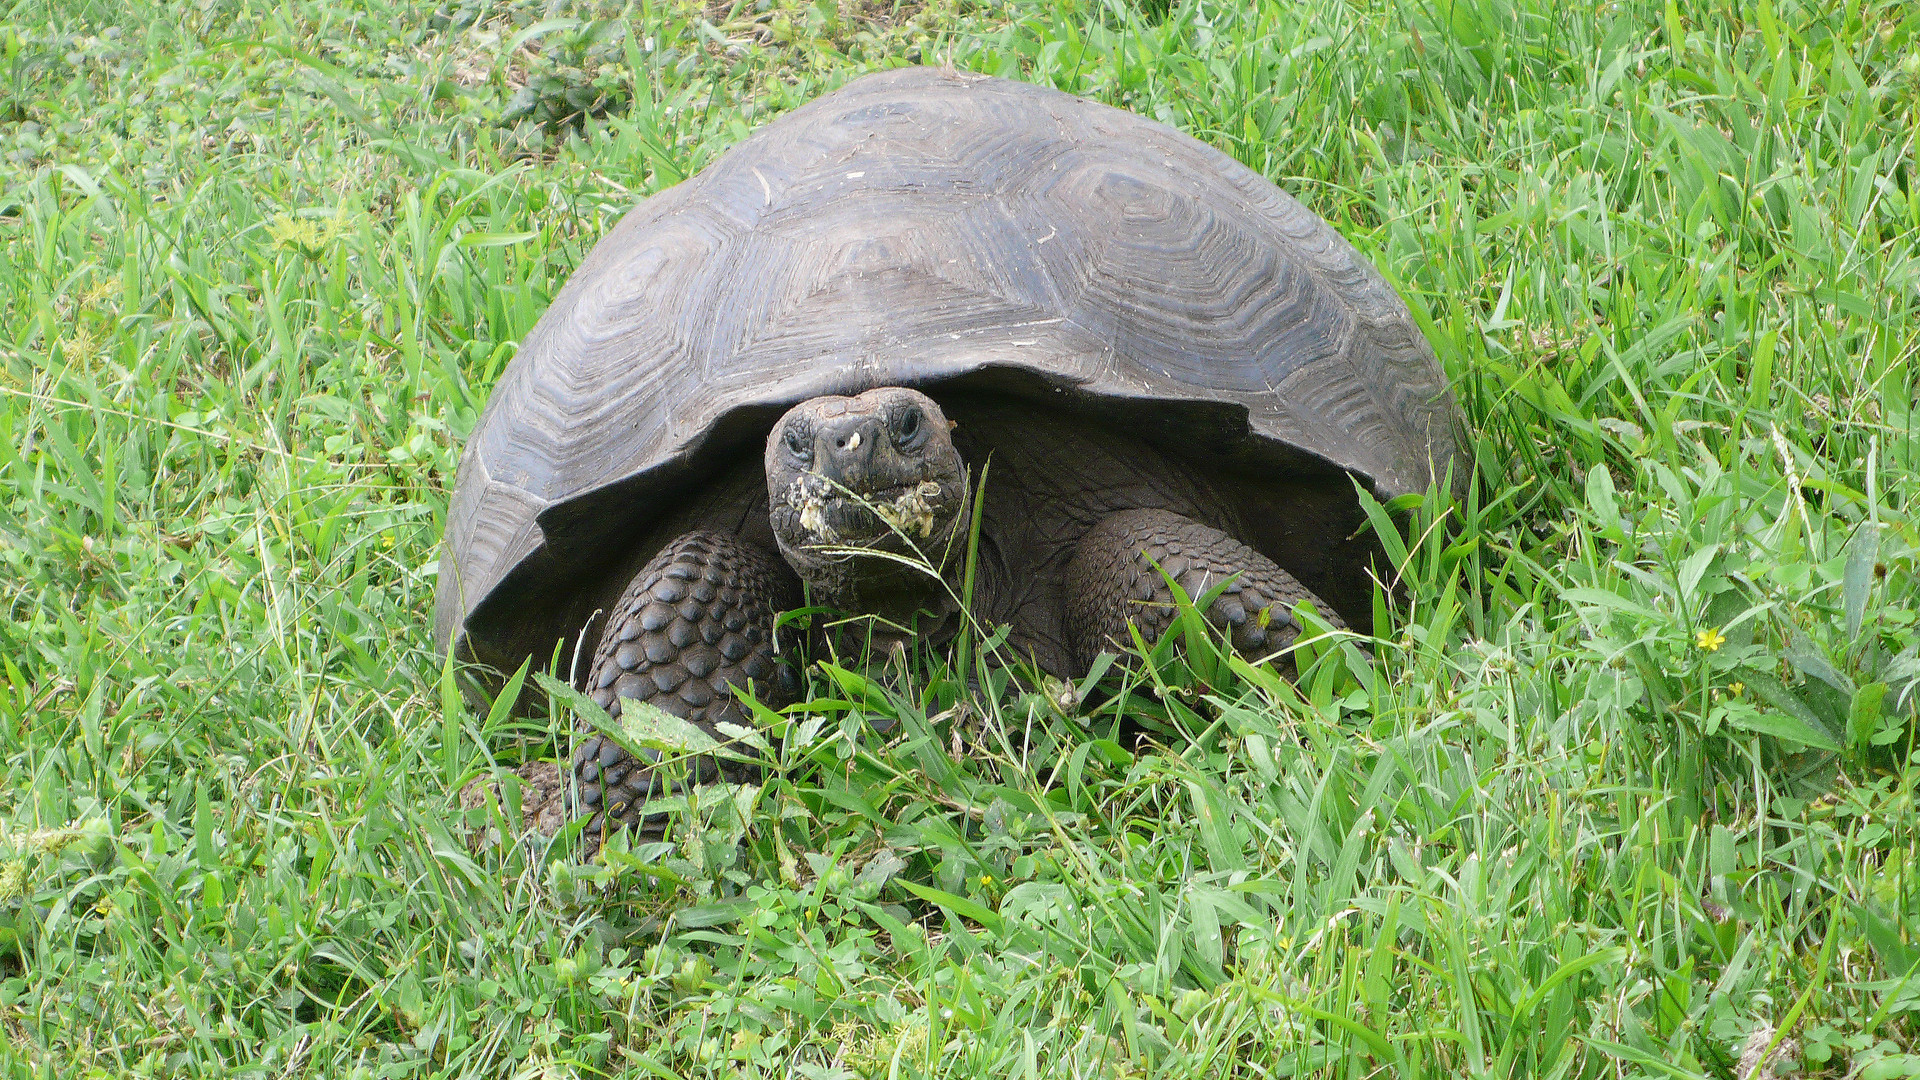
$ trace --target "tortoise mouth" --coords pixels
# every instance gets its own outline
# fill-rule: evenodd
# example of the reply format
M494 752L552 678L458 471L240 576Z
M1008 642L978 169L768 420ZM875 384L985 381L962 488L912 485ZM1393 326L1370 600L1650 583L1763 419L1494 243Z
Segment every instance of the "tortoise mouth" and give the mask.
M956 488L931 479L898 484L866 491L852 491L838 487L815 472L796 477L789 488L784 522L776 521L776 529L786 546L807 549L857 548L904 553L918 547L928 555L927 545L944 543L957 519L964 500Z

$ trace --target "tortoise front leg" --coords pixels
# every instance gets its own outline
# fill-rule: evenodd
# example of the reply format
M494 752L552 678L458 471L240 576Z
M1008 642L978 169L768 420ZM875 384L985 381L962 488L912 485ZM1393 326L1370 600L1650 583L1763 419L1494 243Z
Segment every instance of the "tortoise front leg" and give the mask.
M636 576L617 603L600 640L586 689L590 697L618 719L624 700L646 701L723 739L715 727L722 722L752 725L731 688L750 686L768 707L778 708L798 698L798 683L792 668L777 663L772 623L777 612L796 606L800 596L799 580L778 556L731 535L697 530L668 543ZM650 762L636 761L613 742L584 728L572 752L573 773L580 795L580 813L594 815L587 832L596 835L608 824L646 827L648 800L670 793L670 786ZM739 771L709 757L690 762L691 782L702 784Z
M1148 643L1156 641L1171 625L1177 613L1162 568L1195 601L1228 577L1239 575L1203 614L1212 625L1227 631L1235 650L1252 660L1287 648L1301 632L1290 610L1299 600L1310 599L1331 625L1345 626L1337 614L1272 560L1220 530L1167 510L1142 509L1117 512L1099 521L1081 541L1068 567L1066 625L1070 646L1083 670L1101 650L1126 648L1132 640L1126 626L1131 621Z

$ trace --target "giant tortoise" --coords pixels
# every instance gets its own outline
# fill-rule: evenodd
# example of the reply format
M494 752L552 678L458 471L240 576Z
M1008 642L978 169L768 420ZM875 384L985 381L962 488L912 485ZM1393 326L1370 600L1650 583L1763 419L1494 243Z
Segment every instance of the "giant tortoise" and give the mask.
M1171 621L1166 572L1194 597L1232 576L1206 614L1247 655L1277 653L1295 636L1294 603L1311 595L1330 617L1364 620L1371 607L1355 482L1387 498L1460 475L1456 404L1426 342L1383 277L1313 213L1233 159L1159 123L1038 86L923 67L866 76L763 127L685 183L645 200L598 243L521 346L464 447L448 517L437 599L435 644L495 670L588 656L583 689L617 716L623 698L646 701L699 725L746 721L733 686L777 707L797 693L793 670L776 653L774 615L804 601L876 616L897 635L947 635L958 622L955 552L969 543L973 478L986 466L971 614L983 625L1010 625L1009 647L1044 671L1071 677L1138 626L1150 640ZM602 737L582 733L571 757L583 812L632 823L660 780Z

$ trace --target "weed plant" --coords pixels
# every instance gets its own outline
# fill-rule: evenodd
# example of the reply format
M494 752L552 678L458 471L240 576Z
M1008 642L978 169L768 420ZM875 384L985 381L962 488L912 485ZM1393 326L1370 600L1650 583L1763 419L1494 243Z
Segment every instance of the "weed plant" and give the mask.
M1125 1077L1920 1076L1920 823L1916 823L1915 367L1920 348L1920 13L1898 0L1450 0L788 0L399 4L383 0L0 0L0 750L0 1068L23 1077ZM1159 118L1231 153L1332 221L1405 295L1462 397L1474 444L1470 493L1370 509L1387 552L1371 642L1325 634L1298 652L1298 686L1222 653L1194 620L1106 686L1023 685L976 640L963 653L814 666L808 696L740 747L771 763L762 781L689 796L670 843L614 842L601 862L497 837L499 810L458 804L459 788L558 746L566 687L529 671L514 682L538 720L467 707L426 639L439 535L457 448L507 360L586 249L637 199L687 177L765 120L874 67L926 61L1046 83Z

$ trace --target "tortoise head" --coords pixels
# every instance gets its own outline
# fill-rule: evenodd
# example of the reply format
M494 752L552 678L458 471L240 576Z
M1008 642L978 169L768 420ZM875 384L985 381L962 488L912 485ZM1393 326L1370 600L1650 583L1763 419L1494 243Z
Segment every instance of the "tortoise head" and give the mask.
M968 501L967 470L949 435L951 426L936 402L911 388L885 387L852 397L822 396L795 405L774 425L764 452L772 528L782 554L797 572L838 604L857 610L875 610L878 595L900 591L919 592L937 583L893 558L862 557L862 550L904 557L942 569L956 548Z

